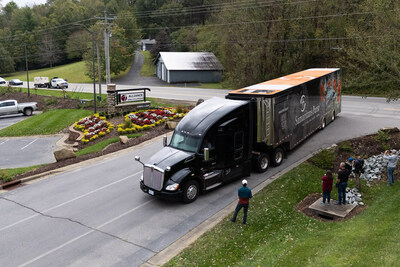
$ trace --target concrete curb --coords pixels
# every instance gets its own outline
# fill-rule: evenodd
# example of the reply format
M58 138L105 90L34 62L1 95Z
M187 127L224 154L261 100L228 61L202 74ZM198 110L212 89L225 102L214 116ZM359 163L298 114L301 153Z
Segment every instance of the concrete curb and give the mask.
M177 240L169 246L152 257L140 266L143 267L147 267L162 266L189 246L197 240L201 236L206 232L213 228L227 216L233 212L237 203L237 199L224 208L206 220L198 226ZM321 147L320 149L310 154L306 157L294 163L258 185L252 189L253 194L257 194L259 192L268 185L281 176L294 168L298 166L323 150Z

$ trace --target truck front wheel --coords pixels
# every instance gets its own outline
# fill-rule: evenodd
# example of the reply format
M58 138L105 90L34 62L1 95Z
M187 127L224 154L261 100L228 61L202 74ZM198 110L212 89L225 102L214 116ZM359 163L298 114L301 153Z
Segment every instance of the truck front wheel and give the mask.
M266 171L268 169L270 160L269 155L264 153L260 153L257 158L256 161L256 166L255 164L256 170L257 172L262 173Z
M31 116L33 112L34 111L30 108L26 108L26 110L25 108L23 112L25 116Z
M200 191L198 182L194 180L189 180L185 185L183 189L183 202L186 203L190 203L194 201L195 201L198 196Z
M278 148L274 149L274 150L272 154L272 165L275 166L279 166L283 161L284 156L284 152L282 148Z

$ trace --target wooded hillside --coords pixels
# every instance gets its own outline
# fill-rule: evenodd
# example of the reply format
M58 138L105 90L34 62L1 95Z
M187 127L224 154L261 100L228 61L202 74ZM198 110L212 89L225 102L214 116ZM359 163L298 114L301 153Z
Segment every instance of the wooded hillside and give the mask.
M79 0L48 0L46 4L19 8L13 1L2 7L0 15L0 74L25 69L25 55L28 60L30 69L52 66L85 59L91 60L91 30L104 66L104 30L107 25L111 34L110 43L111 71L117 74L130 66L140 38L156 38L157 44L152 51L153 57L160 51L212 51L225 66L224 81L232 87L237 88L313 67L343 67L345 90L363 94L373 91L392 98L398 98L400 81L398 42L400 18L399 1L381 0L336 0L246 0Z

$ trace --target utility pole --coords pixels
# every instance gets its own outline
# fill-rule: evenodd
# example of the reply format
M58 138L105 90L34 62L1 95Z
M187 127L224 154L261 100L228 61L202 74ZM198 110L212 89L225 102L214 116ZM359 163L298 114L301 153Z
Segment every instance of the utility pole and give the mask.
M105 28L104 37L105 47L105 51L106 69L106 84L110 84L111 83L110 76L110 68L109 49L109 34L107 18L107 13L105 12L104 11Z
M28 97L30 97L30 93L29 80L29 75L28 64L27 55L26 44L24 45L25 57L26 65L27 79L28 93Z
M98 79L99 91L100 101L102 96L101 87L101 70L100 61L99 48L98 44L96 44L97 56L98 73Z
M113 18L107 17L107 14L105 10L104 12L104 17L96 17L94 18L103 20L104 18L104 24L105 28L104 35L104 42L105 56L106 76L106 84L110 84L111 83L110 76L110 68L109 49L109 38L111 33L109 29L109 25L110 25L108 21L110 20L114 20L117 18Z

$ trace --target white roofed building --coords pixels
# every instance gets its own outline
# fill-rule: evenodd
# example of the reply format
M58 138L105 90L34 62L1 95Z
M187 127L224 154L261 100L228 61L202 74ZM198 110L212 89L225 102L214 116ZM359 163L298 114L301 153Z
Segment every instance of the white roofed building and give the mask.
M158 78L169 83L196 82L221 82L222 78L223 66L212 52L160 52L156 60L156 74Z

